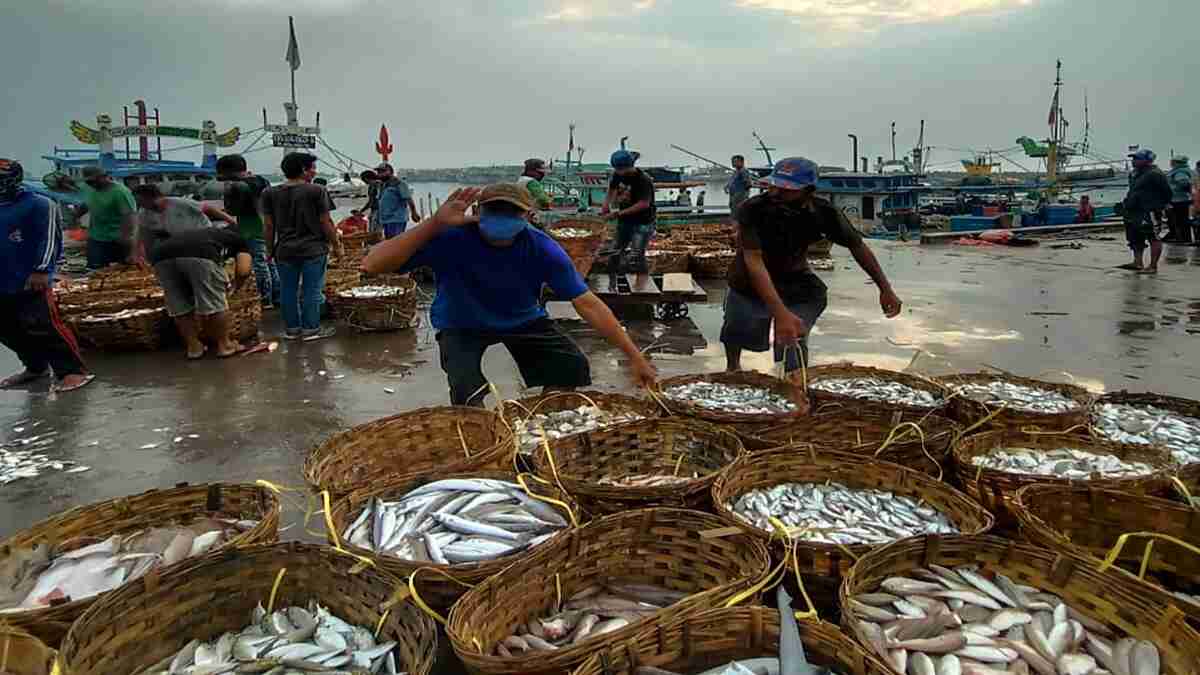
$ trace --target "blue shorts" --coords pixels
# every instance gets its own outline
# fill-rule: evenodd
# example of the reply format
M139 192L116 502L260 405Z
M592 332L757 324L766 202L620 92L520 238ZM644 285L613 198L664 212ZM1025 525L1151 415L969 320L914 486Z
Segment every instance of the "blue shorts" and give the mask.
M724 321L721 331L720 340L725 346L756 352L764 352L771 348L771 332L772 316L766 305L759 300L730 289L727 294L724 305ZM811 329L827 305L827 295L823 291L808 298L788 305L789 310L801 318ZM797 350L784 350L781 345L775 345L775 362L784 361L786 356L786 369L790 371L800 368ZM807 339L803 337L800 341L800 350L807 364Z
M398 236L406 231L408 223L408 221L396 223L385 223L383 229L385 238L389 239Z

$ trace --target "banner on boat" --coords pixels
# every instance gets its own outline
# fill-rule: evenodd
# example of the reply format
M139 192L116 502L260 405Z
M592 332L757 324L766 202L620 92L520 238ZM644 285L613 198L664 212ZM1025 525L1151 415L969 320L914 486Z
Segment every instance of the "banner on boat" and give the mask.
M272 137L273 146L287 148L299 148L316 149L316 137L311 135L292 133L284 133L274 133Z

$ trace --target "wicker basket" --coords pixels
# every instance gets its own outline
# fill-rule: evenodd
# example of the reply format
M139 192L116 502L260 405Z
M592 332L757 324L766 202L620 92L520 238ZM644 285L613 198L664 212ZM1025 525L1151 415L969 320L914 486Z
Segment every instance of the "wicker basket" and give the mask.
M113 675L117 673L138 673L177 652L191 639L211 640L225 632L245 628L256 605L279 607L308 604L313 599L338 617L353 624L376 629L379 641L396 641L397 668L414 675L428 675L432 671L437 638L434 622L411 603L392 604L389 599L403 582L384 572L367 566L329 547L294 542L225 550L183 563L156 577L136 580L97 603L73 626L58 657L64 675Z
M1087 423L1089 409L1095 397L1087 390L1075 385L1051 383L1032 379L997 373L968 373L938 377L938 381L950 390L949 412L952 418L968 427L988 418L986 428L1001 429L1014 429L1035 428L1045 431L1065 431ZM1078 403L1076 410L1062 413L1041 413L1018 410L1006 407L997 409L953 393L956 385L988 382L999 381L1056 391Z
M806 377L815 412L823 412L836 409L847 409L852 415L864 411L873 411L889 413L895 411L926 413L941 410L941 405L930 407L911 405L894 402L879 402L817 389L812 386L823 380L850 378L872 378L899 384L932 394L937 401L943 402L948 392L941 384L917 375L907 373L851 364L835 364L811 367L807 369Z
M700 532L723 526L721 521L711 515L693 511L659 508L630 511L598 519L559 538L468 591L453 607L446 630L456 652L470 672L483 674L518 673L533 675L566 673L596 650L624 642L645 629L718 606L766 578L770 559L765 545L745 533L723 538L701 538ZM555 651L510 658L494 656L495 644L512 634L515 626L551 611L558 603L558 589L564 599L595 583L616 580L654 585L692 594L680 602L624 628Z
M1018 523L1012 511L1012 503L1019 488L1036 483L1053 485L1062 488L1081 484L1093 487L1120 490L1137 494L1164 495L1170 491L1169 475L1174 470L1166 452L1155 447L1122 445L1100 441L1085 435L1031 433L999 430L967 436L956 442L952 450L954 456L958 482L965 491L996 516L998 530L1014 531ZM1142 477L1104 478L1099 477L1083 481L1074 481L1056 477L1013 473L984 468L973 463L973 458L1006 447L1045 449L1073 447L1096 453L1114 455L1123 459L1148 463L1158 469L1155 473Z
M1091 557L1102 561L1126 532L1152 532L1167 535L1200 548L1200 510L1162 499L1082 486L1029 485L1018 490L1013 506L1024 536L1032 542L1049 548ZM1170 541L1138 537L1130 540L1121 550L1117 560L1117 568L1127 572L1131 583L1146 585L1146 591L1165 604L1174 603L1187 614L1194 625L1200 626L1200 600L1189 600L1169 591L1176 590L1200 596L1200 555ZM1137 575L1145 555L1150 552L1145 572L1156 584L1139 580Z
M548 481L561 481L561 485L591 515L600 515L653 506L667 506L708 510L711 484L717 475L743 453L742 443L732 431L698 421L664 419L660 418L620 425L559 439L550 444L554 462L552 467L543 451L534 453L536 472ZM601 479L639 475L687 476L686 480L668 485L636 487L605 484Z
M165 306L164 293L160 288L143 288L136 289L95 290L70 291L56 294L59 312L62 317L70 318L92 314L106 314L113 313L129 307L144 307Z
M948 419L935 414L898 411L891 414L880 412L831 412L819 413L783 424L745 430L740 433L748 450L755 451L783 446L798 447L809 445L821 450L828 449L872 456L941 478L951 473L950 449L961 430L960 426Z
M432 472L459 472L488 467L510 466L513 445L507 429L498 415L483 409L470 407L435 407L414 410L362 424L333 436L311 451L305 462L304 471L308 483L316 489L342 495L358 489L401 481Z
M571 675L634 675L638 667L648 666L679 672L698 672L737 660L762 657L779 657L780 614L774 609L763 607L736 607L728 609L713 609L643 631L631 640L600 649L574 671ZM832 623L799 621L800 633L806 656L811 663L828 667L846 675L890 675L890 671L880 660L869 654Z
M402 330L413 326L417 311L417 284L409 277L404 276L388 280L384 285L400 289L400 294L392 296L368 298L359 298L340 294L335 301L336 313L341 321L360 331L379 331Z
M0 672L12 675L51 675L56 655L54 650L32 635L18 628L0 623Z
M500 410L506 424L510 426L517 420L527 420L536 414L559 412L584 406L595 406L605 412L612 414L632 414L648 419L659 418L662 414L664 409L652 400L614 393L586 390L569 392L547 392L517 400L504 401ZM563 436L563 440L573 436Z
M675 249L655 248L646 251L646 259L649 266L649 273L654 274L683 273L688 271L690 262L690 252L686 249Z
M607 236L608 224L601 219L577 217L578 218L561 219L543 226L543 231L550 235L565 251L582 277L587 277ZM580 237L565 237L557 235L556 231L566 228L591 231L591 235Z
M962 565L977 565L985 570L1003 573L1018 584L1029 585L1058 595L1074 610L1132 636L1155 643L1161 653L1162 675L1195 675L1200 658L1200 634L1188 625L1185 617L1175 606L1165 605L1144 593L1142 586L1129 583L1125 575L1115 570L1101 571L1093 560L990 536L931 537L905 539L864 555L845 580L841 590L842 608L848 610L850 597L877 590L885 578L905 575L915 568L936 564L952 568ZM843 627L863 646L871 643L848 611L844 611Z
M112 264L105 268L90 273L87 277L86 285L89 290L136 290L155 289L161 288L154 270L138 266L121 264Z
M802 389L791 382L752 371L724 372L679 376L666 379L659 383L659 390L664 391L674 386L698 382L714 382L729 385L739 385L755 387L771 391L792 401L797 404L798 409L792 412L772 414L756 414L721 411L703 407L687 401L678 400L659 394L662 403L677 414L697 418L716 423L751 424L778 424L793 420L803 415L807 405Z
M152 310L147 313L130 316L114 317L110 314L93 314L89 312L71 317L66 322L84 344L100 350L117 351L152 351L160 348L170 329L170 321L161 299L147 299L124 307L120 310Z
M12 551L29 548L35 544L55 544L82 537L106 537L216 514L224 517L259 520L257 526L222 546L235 547L276 540L281 507L274 493L263 487L241 484L204 484L192 486L183 484L174 488L149 491L135 496L121 497L64 511L13 535L0 543L0 557L7 557ZM34 610L4 614L3 619L34 634L51 646L57 646L70 625L88 607L106 594Z
M262 313L261 298L254 283L247 282L239 289L228 295L228 321L231 334L236 341L247 341L258 337Z
M404 580L421 570L414 583L423 602L439 610L447 609L472 586L550 545L565 533L566 529L533 549L522 550L513 554L487 561L449 565L413 561L359 547L343 541L340 545L356 554L374 559L381 568ZM439 472L435 475L426 475L409 481L394 483L384 488L369 488L354 492L340 500L332 507L331 515L339 538L375 496L385 500L394 500L427 483L450 478L478 478L503 480L516 483L518 475L508 472L479 470L456 473ZM535 494L569 504L568 498L555 488L526 481ZM567 518L565 510L554 506L562 515ZM332 536L327 532L326 537L335 544Z
M1173 412L1183 416L1200 419L1200 401L1183 398L1150 393L1132 393L1125 391L1107 393L1094 401L1097 406L1105 403L1147 407L1151 406ZM1194 495L1200 497L1200 462L1181 465L1177 476L1184 482Z
M994 521L990 514L964 494L925 474L887 462L867 459L852 453L806 449L780 448L746 455L731 465L713 484L713 502L718 514L728 522L753 533L763 541L768 541L774 533L755 527L734 514L729 505L746 492L789 482L811 483L838 482L852 488L888 490L896 494L924 501L949 518L962 533L979 534L989 531ZM809 542L799 540L797 560L800 572L823 577L841 577L853 565L856 558L873 547L865 544L840 545Z
M735 250L728 248L703 248L693 252L690 258L690 268L695 278L706 279L726 279L737 254Z
M338 297L341 292L361 285L362 274L358 267L358 261L338 261L338 264L331 264L327 267L325 279L324 294L326 301L331 304L336 304L339 299Z

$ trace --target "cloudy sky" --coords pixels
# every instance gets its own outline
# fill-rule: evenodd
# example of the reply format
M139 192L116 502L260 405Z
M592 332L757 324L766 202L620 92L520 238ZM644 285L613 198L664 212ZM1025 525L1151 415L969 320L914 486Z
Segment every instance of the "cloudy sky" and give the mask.
M950 148L1007 148L1021 135L1044 137L1055 58L1064 59L1066 112L1081 132L1083 91L1090 96L1093 146L1107 155L1120 155L1130 143L1200 156L1200 53L1195 45L1200 5L1194 0L492 0L13 0L20 8L0 22L0 41L15 64L6 69L7 99L0 154L25 159L37 173L50 167L36 158L56 145L70 147L69 119L92 124L100 111L119 116L122 106L139 97L162 110L164 124L260 127L263 106L277 122L289 90L285 57L287 16L295 15L303 65L296 76L303 123L319 111L328 142L353 157L374 162L373 145L380 123L388 123L401 167L433 167L506 163L565 152L568 122L578 123L577 138L589 161L603 161L625 134L651 163L692 163L668 145L675 143L716 158L751 150L755 130L783 154L804 154L824 164L847 164L850 132L859 134L862 155L890 155L888 124L896 120L900 149L913 147L922 117L935 164L950 163L964 155ZM250 155L258 171L271 171L279 156L273 150Z

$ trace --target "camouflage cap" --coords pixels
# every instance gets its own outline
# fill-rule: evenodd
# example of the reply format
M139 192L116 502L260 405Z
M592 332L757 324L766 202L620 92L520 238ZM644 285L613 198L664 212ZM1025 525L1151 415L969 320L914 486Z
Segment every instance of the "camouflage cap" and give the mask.
M524 186L513 183L501 183L488 186L480 193L479 204L486 204L494 202L506 202L528 211L534 208L532 195Z

